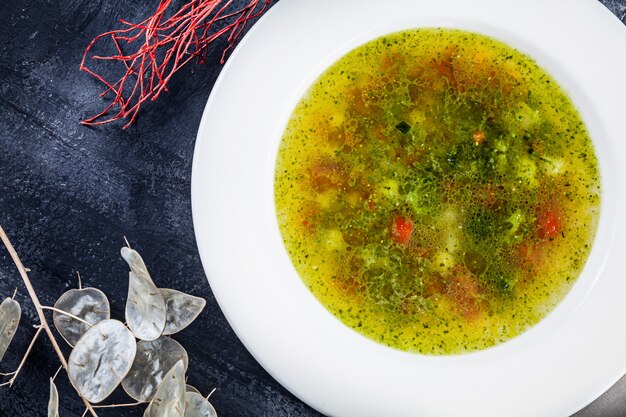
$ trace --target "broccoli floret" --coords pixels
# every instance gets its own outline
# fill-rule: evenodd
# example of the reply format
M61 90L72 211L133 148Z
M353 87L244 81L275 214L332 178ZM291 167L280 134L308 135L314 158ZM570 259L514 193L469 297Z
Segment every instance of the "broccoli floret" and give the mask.
M517 282L517 278L516 277L502 260L498 260L495 256L491 261L487 269L481 277L488 286L496 293L502 295L511 295Z
M506 233L506 239L505 239L507 243L512 243L519 240L520 236L517 233L520 227L525 220L525 216L523 212L518 208L506 221L506 226L510 225Z
M439 205L439 195L437 191L436 180L433 174L427 171L422 171L407 181L408 185L405 198L408 205L415 215L431 214Z
M538 184L537 175L537 167L534 161L527 157L522 157L517 160L517 179L532 188L536 188Z
M496 216L491 211L483 210L476 210L467 217L465 223L465 229L470 237L472 237L475 241L479 242L494 236L497 222Z

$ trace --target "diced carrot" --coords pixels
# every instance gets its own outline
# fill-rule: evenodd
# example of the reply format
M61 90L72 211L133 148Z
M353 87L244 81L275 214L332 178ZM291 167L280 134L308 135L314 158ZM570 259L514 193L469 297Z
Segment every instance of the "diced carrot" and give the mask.
M512 252L507 259L516 264L520 269L520 275L517 284L518 289L522 290L528 285L538 279L541 279L545 274L541 272L549 258L546 253L550 242L546 240L535 242L531 240L525 240L512 246Z
M390 139L383 133L382 128L381 126L377 126L373 129L373 133L375 137L379 140L383 142L389 142Z
M450 78L448 79L452 80L454 76L453 68L451 60L447 59L443 59L445 60L440 61L437 66L437 71L439 75L445 78Z
M335 188L343 181L343 173L342 166L336 162L324 161L313 166L311 170L311 179L314 189L322 192L329 189Z
M513 258L519 267L525 270L533 270L540 264L541 258L541 253L543 252L543 248L539 245L534 244L530 241L526 240L516 244L513 248Z
M458 314L468 320L473 320L479 317L482 312L479 297L479 289L476 277L463 267L457 267L452 271L452 275L448 284L447 294L452 301Z
M349 296L355 296L364 289L364 285L354 276L340 276L332 280L332 282L340 291Z
M477 202L484 207L491 210L495 210L499 209L502 205L502 198L504 187L501 185L497 185L493 183L489 182L484 184L478 188L476 195Z
M437 298L442 295L446 293L446 284L441 276L437 274L433 274L429 276L425 283L425 296L428 298Z
M407 244L411 237L413 230L413 222L409 219L401 216L397 216L394 220L392 227L391 234L392 239L397 243L403 244Z
M485 135L483 131L482 130L478 130L473 133L473 137L475 145L479 145L485 142Z
M315 232L316 226L316 219L320 212L319 206L317 202L308 200L303 202L301 208L298 213L298 218L299 216L301 226L300 231L304 233L311 233Z

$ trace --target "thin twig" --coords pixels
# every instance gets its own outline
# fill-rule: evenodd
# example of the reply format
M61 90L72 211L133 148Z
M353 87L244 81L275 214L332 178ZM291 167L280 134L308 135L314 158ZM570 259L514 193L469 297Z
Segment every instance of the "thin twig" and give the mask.
M0 384L0 386L7 385L12 386L16 380L31 351L36 341L44 327L39 327L36 332L31 341L20 363L15 371L11 374L13 375L10 380L3 384Z
M93 324L88 322L85 320L81 318L63 310L53 307L47 306L43 306L42 304L41 308L45 310L47 310L54 311L69 317L73 319L82 322L92 328Z
M51 379L53 380L51 381L54 381L63 367L61 366L60 366L55 373Z
M210 396L215 392L217 388L216 387L214 388L207 394L206 399L209 400Z
M140 405L145 403L143 402L136 402L134 403L117 404L99 405L93 405L94 408L111 408L126 407L130 407Z
M263 13L270 5L271 0L248 0L243 7L230 11L236 5L233 0L188 0L181 7L170 0L160 0L155 12L147 19L139 23L132 23L121 19L122 27L98 35L87 45L79 67L104 85L102 96L108 95L111 101L100 113L81 122L86 125L100 125L123 119L127 120L124 129L134 123L140 108L147 102L156 100L162 92L167 92L170 79L182 68L191 61L206 63L211 46L219 37L225 37L226 45L221 54L220 63L224 63L226 56L249 23ZM93 61L106 62L108 66L119 66L122 75L117 80L98 65L91 67ZM116 52L109 55L101 55L95 52L101 45L111 41Z
M27 271L10 241L3 228L0 225L0 238L5 245L11 257L19 272L27 290L37 312L41 325L45 331L63 367L67 372L68 364L48 324L40 302L29 278ZM80 396L86 407L93 417L99 417L90 403L84 398Z
M78 280L78 289L81 290L82 290L82 283L81 276L79 271L76 271L77 276Z
M127 247L130 249L132 249L129 242L126 237L127 236L123 236L125 242Z
M17 289L18 291L17 287L16 287L13 294L11 298L14 299L15 299L16 293L17 295Z

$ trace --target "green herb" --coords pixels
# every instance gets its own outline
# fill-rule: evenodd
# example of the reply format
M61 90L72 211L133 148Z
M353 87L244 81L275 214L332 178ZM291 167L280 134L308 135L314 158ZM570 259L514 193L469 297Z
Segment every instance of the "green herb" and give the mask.
M402 121L396 125L395 128L401 132L402 134L406 134L410 131L411 127L409 124L404 121Z

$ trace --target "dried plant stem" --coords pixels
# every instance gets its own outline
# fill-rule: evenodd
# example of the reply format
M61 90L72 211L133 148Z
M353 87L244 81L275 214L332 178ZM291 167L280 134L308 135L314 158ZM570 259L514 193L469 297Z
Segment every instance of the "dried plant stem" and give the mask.
M45 331L62 365L66 371L68 367L67 362L47 322L44 312L30 280L28 276L27 270L22 263L18 255L5 232L3 228L0 225L0 238L6 247L21 276L30 297L36 309L40 322L41 326ZM92 415L94 417L98 417L97 414L90 403L81 396L81 398L88 410Z
M60 366L55 373L51 379L53 380L51 381L54 381L63 367L61 366Z
M39 326L28 347L26 352L23 357L20 363L15 371L6 375L12 375L10 380L0 385L3 386L7 385L12 386L17 378L31 351L43 328L42 326Z
M171 0L160 0L154 13L140 24L121 20L122 27L100 34L90 42L85 51L80 65L81 69L102 83L105 88L101 95L111 97L111 102L98 114L81 122L86 125L100 125L123 119L127 119L126 128L134 122L140 108L148 101L155 101L161 93L168 91L168 83L175 74L191 61L206 62L212 46L217 39L224 37L226 44L222 52L220 62L224 62L226 56L249 23L261 15L269 6L271 0L246 0L243 6L238 7L233 0L186 0L181 6ZM111 74L110 67L119 69L122 73L121 78ZM97 50L108 51L101 56ZM103 68L98 62L107 64Z
M93 326L93 324L81 318L63 310L55 308L56 307L47 306L43 306L42 304L41 308L45 310L47 310L54 311L67 316L91 327Z
M109 408L128 407L136 406L138 405L145 404L145 402L136 402L132 403L116 404L99 405L95 405L92 407L97 408Z

